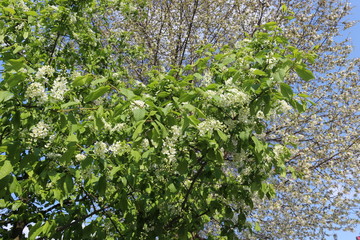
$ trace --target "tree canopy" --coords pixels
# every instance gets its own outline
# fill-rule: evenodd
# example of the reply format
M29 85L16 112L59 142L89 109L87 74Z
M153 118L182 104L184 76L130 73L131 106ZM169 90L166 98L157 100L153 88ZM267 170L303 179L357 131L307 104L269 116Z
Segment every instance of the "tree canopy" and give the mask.
M341 1L319 1L313 6L302 1L222 1L106 1L88 0L1 1L0 29L1 59L4 67L0 84L1 123L0 128L0 195L0 237L22 239L25 226L30 229L29 238L55 238L141 239L258 238L280 239L295 234L307 237L319 231L325 233L324 223L314 224L315 218L335 219L328 229L342 225L351 226L354 222L338 222L356 203L356 198L342 203L353 192L349 183L355 179L358 138L355 109L359 102L356 98L358 75L354 74L357 60L347 64L346 55L350 50L344 45L336 45L331 39L338 34L340 19L348 13L349 7ZM291 214L305 214L314 213L309 223ZM318 80L305 82L315 77L306 65L317 71ZM333 183L340 185L345 196L335 190ZM346 67L346 71L334 72L337 67Z

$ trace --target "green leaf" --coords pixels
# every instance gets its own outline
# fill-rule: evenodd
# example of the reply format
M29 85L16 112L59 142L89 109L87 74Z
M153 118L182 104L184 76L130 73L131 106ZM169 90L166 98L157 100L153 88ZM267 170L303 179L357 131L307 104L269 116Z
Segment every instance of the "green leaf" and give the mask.
M140 122L139 123L134 132L132 138L134 140L137 138L142 131L143 125L145 121L143 120Z
M82 86L86 84L87 83L91 82L94 78L94 76L90 74L87 74L87 75L76 77L72 84L72 85L76 87L78 86Z
M79 102L67 102L69 103L62 104L61 107L63 109L65 109L71 106L78 105L81 103Z
M292 89L289 85L284 83L280 83L280 89L282 94L285 98L290 99L293 97L293 93Z
M13 210L11 211L15 211L20 208L23 203L22 201L15 201L12 205L11 209Z
M73 134L69 134L69 135L65 141L66 143L73 142L78 142L77 135Z
M312 72L304 67L300 65L299 65L295 67L295 70L299 77L301 77L303 80L308 81L315 78Z
M22 190L21 186L17 180L16 177L13 177L12 182L10 185L10 188L9 189L11 193L14 193L18 195L18 196L22 194Z
M76 147L73 142L72 144L69 145L67 150L62 156L62 158L61 156L59 160L60 162L64 162L66 163L70 161L76 149Z
M135 120L135 121L139 121L144 119L146 113L146 109L142 108L135 108L133 111L134 116Z
M172 182L168 187L168 189L171 190L169 191L173 193L177 192L177 190L174 184Z
M23 38L26 39L27 39L29 35L29 31L28 33L27 31L23 33Z
M281 11L286 12L287 12L288 9L286 5L284 4L282 4L281 9Z
M37 12L33 11L28 11L24 13L27 15L30 16L38 16Z
M15 14L15 10L12 8L7 7L3 7L3 10L6 12L11 13L9 14L14 15Z
M0 103L3 102L7 101L13 97L14 96L11 92L7 91L0 91Z
M132 93L134 92L128 89L122 88L120 89L121 93L122 94L127 97L128 100L132 99L135 95L136 94Z
M104 77L105 78L100 78L94 81L91 81L91 85L96 85L97 84L106 82L108 79Z
M74 187L73 179L71 175L66 175L64 182L64 189L66 194L67 194L71 193Z
M223 132L219 130L216 130L217 133L221 139L225 142L228 140L228 136Z
M252 71L252 73L258 76L267 76L267 74L263 71L258 69L254 69L256 70Z
M131 152L131 156L134 158L135 162L137 162L141 159L141 155L140 152L132 150Z
M161 92L158 94L157 95L158 98L164 98L169 96L171 94L168 92L163 92L165 91Z
M226 65L235 61L236 54L235 56L235 54L231 54L231 55L224 58L222 62L225 66Z
M13 54L15 54L24 49L24 47L22 46L18 46L13 50Z
M41 234L42 230L41 226L41 222L37 222L35 225L30 228L29 235L29 240L33 240L38 236Z
M98 182L97 185L98 192L100 196L104 196L106 192L107 182L106 178L104 175L100 177Z
M23 58L15 59L9 59L6 64L5 67L6 70L9 71L13 70L17 71L24 67L25 65L25 58L21 57Z
M104 87L99 87L99 88L91 92L90 93L90 94L86 96L84 100L86 101L84 102L88 102L93 101L102 96L107 92L110 90L110 86L102 86Z
M5 160L3 165L0 168L0 180L5 177L13 171L13 168L10 162L11 161Z
M258 222L255 223L255 229L254 227L255 231L261 231L261 228Z

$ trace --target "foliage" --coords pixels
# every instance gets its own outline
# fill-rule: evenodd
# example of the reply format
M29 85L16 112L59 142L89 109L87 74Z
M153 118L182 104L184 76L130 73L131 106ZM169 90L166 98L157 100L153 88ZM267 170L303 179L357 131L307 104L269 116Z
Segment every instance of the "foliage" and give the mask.
M144 56L139 46L131 41L131 33L110 34L105 30L113 27L114 22L107 20L114 9L122 13L123 21L132 21L139 13L129 2L95 1L1 1L1 58L4 68L0 84L1 124L0 186L1 228L0 233L3 238L21 238L24 227L30 227L29 240L38 237L53 239L95 238L100 239L154 239L199 238L199 233L209 221L221 223L220 235L235 238L235 232L252 227L245 221L256 197L274 198L275 188L267 180L274 175L284 176L291 171L295 177L301 174L285 165L290 150L284 145L265 141L261 137L272 119L289 111L303 112L308 103L303 94L297 96L283 80L293 71L306 80L314 78L303 62L315 60L313 54L305 53L290 45L275 23L264 24L262 30L237 43L234 47L213 48L211 44L199 49L197 60L188 65L142 72L146 84L130 78L137 70L127 60L140 61Z
M141 6L133 5L140 17L134 17L129 21L117 21L113 28L108 30L109 33L129 29L134 33L130 43L142 45L144 54L142 61L127 61L132 65L137 65L137 71L131 73L134 78L142 79L142 73L160 64L168 70L171 65L182 66L195 62L198 56L197 48L209 42L216 48L225 44L232 46L238 41L256 33L259 26L267 22L277 22L292 45L303 50L313 50L318 57L311 67L317 80L304 82L294 74L284 80L293 88L295 93L309 95L314 104L301 115L289 112L273 120L263 136L264 140L282 144L289 142L298 146L297 150L291 149L291 157L286 165L304 173L303 179L294 180L290 173L284 178L275 178L271 180L277 190L277 197L269 201L255 200L255 210L251 212L251 220L260 223L261 229L251 236L242 231L241 239L317 239L326 238L332 231L343 230L352 230L359 225L359 191L360 187L359 116L360 103L359 98L359 60L348 57L352 50L351 41L341 34L356 23L348 18L352 7L347 0L312 0L308 1L298 0L229 0L207 1L182 0L162 1L157 0ZM118 16L115 12L109 16L115 20ZM207 229L210 233L217 227Z

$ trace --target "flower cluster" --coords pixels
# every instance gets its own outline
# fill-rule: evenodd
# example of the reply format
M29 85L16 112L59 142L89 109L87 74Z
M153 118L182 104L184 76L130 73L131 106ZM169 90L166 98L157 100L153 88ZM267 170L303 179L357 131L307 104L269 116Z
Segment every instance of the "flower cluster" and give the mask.
M118 142L114 142L109 148L109 152L110 151L115 155L116 155L120 156L129 151L130 148L129 145L124 142L116 141Z
M46 76L50 77L53 76L53 75L55 71L56 70L51 67L51 66L46 65L41 67L40 67L37 72L35 76L37 80L38 79L45 79L47 80Z
M280 100L278 101L278 105L277 107L278 111L283 112L281 113L285 113L291 110L293 108L284 100Z
M136 109L146 108L147 106L147 105L144 101L140 100L136 100L132 102L130 106L130 108L133 112Z
M106 143L99 141L101 142L95 142L94 146L94 150L93 151L95 155L101 158L105 158L105 154L108 152L108 147Z
M110 152L111 153L114 155L120 156L129 151L130 150L130 146L124 142L117 141L113 143L113 144L109 146L107 143L100 141L101 142L96 142L94 145L94 149L93 151L95 155L101 158L105 158L106 154Z
M276 158L278 159L283 157L285 153L286 154L288 150L286 147L285 147L281 145L275 145L274 149L273 150L275 157Z
M200 125L196 126L198 127L200 137L201 136L205 136L208 132L211 136L213 132L215 130L223 130L225 129L225 125L218 120L212 119L208 120L206 120L198 124Z
M75 156L75 157L77 161L83 161L86 157L86 155L82 153L78 154Z
M64 94L69 90L67 86L67 82L65 78L61 77L59 77L54 81L53 86L51 92L51 96L56 99L61 101L64 100Z
M220 107L242 106L248 103L250 99L250 96L237 88L230 88L225 90L221 89L217 91L209 90L205 92L206 96L210 99L212 99L215 103L217 105Z
M37 99L38 103L41 104L45 103L48 99L48 95L46 93L45 88L41 83L37 82L32 82L28 87L25 94L26 97L29 98Z
M171 127L171 131L172 135L171 137L167 137L164 142L163 145L162 153L167 156L167 159L171 162L175 161L176 154L177 152L175 147L176 143L179 139L181 135L181 130L179 126L174 125L174 126Z
M39 122L39 123L34 126L31 130L30 136L36 139L42 139L48 136L50 130L50 126L42 121Z
M105 130L109 131L111 133L115 132L119 132L123 130L125 128L126 124L124 123L118 123L113 126L103 118L102 117L102 122L103 120Z

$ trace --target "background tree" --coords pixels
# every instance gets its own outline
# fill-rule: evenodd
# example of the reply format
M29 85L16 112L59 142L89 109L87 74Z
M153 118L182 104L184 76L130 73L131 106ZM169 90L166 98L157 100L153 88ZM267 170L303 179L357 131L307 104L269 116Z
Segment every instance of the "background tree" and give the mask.
M148 60L148 50L131 39L133 33L126 31L114 31L116 22L108 17L116 16L125 22L143 18L142 11L149 6L145 4L133 6L132 2L100 1L51 1L9 1L1 1L1 27L0 40L2 45L0 57L4 67L0 84L0 150L0 209L1 237L7 239L22 239L25 226L30 228L29 239L43 238L50 239L156 239L198 239L206 224L218 223L221 237L236 238L236 232L253 228L246 219L254 205L254 200L274 197L274 186L268 179L275 175L279 178L290 172L296 177L300 174L293 168L286 168L285 163L289 156L288 141L284 139L280 144L262 137L272 120L289 112L304 111L308 103L305 95L295 95L289 85L284 82L284 78L295 72L306 81L314 77L304 63L314 61L314 54L304 52L289 44L274 21L265 24L250 36L230 47L210 44L199 49L197 57L183 66L184 61L176 62L188 53L175 57L174 67L166 66L159 62L159 70L151 65L134 66ZM137 74L147 83L130 79Z
M254 238L269 239L319 238L325 236L331 230L345 229L350 230L359 223L359 200L358 196L359 186L359 99L359 59L350 59L349 54L352 49L348 40L335 41L342 31L352 26L355 22L347 21L346 17L351 9L350 4L344 0L314 0L310 1L294 0L239 1L235 0L204 1L198 0L176 0L172 1L150 1L143 6L131 5L139 14L130 21L116 21L120 17L115 13L111 15L115 26L107 31L113 33L129 29L134 33L132 38L133 44L142 44L145 54L142 61L127 62L138 66L137 71L132 73L133 78L142 79L142 72L160 65L168 69L172 65L179 66L194 62L198 58L197 48L209 42L217 46L225 44L233 45L240 39L253 35L261 24L272 21L278 22L291 43L300 49L307 50L312 49L318 54L318 60L310 66L316 73L316 81L301 84L296 76L285 80L299 92L310 94L315 104L302 116L292 113L277 119L264 136L268 140L282 144L283 139L298 145L298 150L292 151L292 158L286 163L304 174L303 180L295 180L290 176L272 179L280 193L276 199L258 203L252 219L261 223L262 228ZM246 235L245 239L252 238Z

